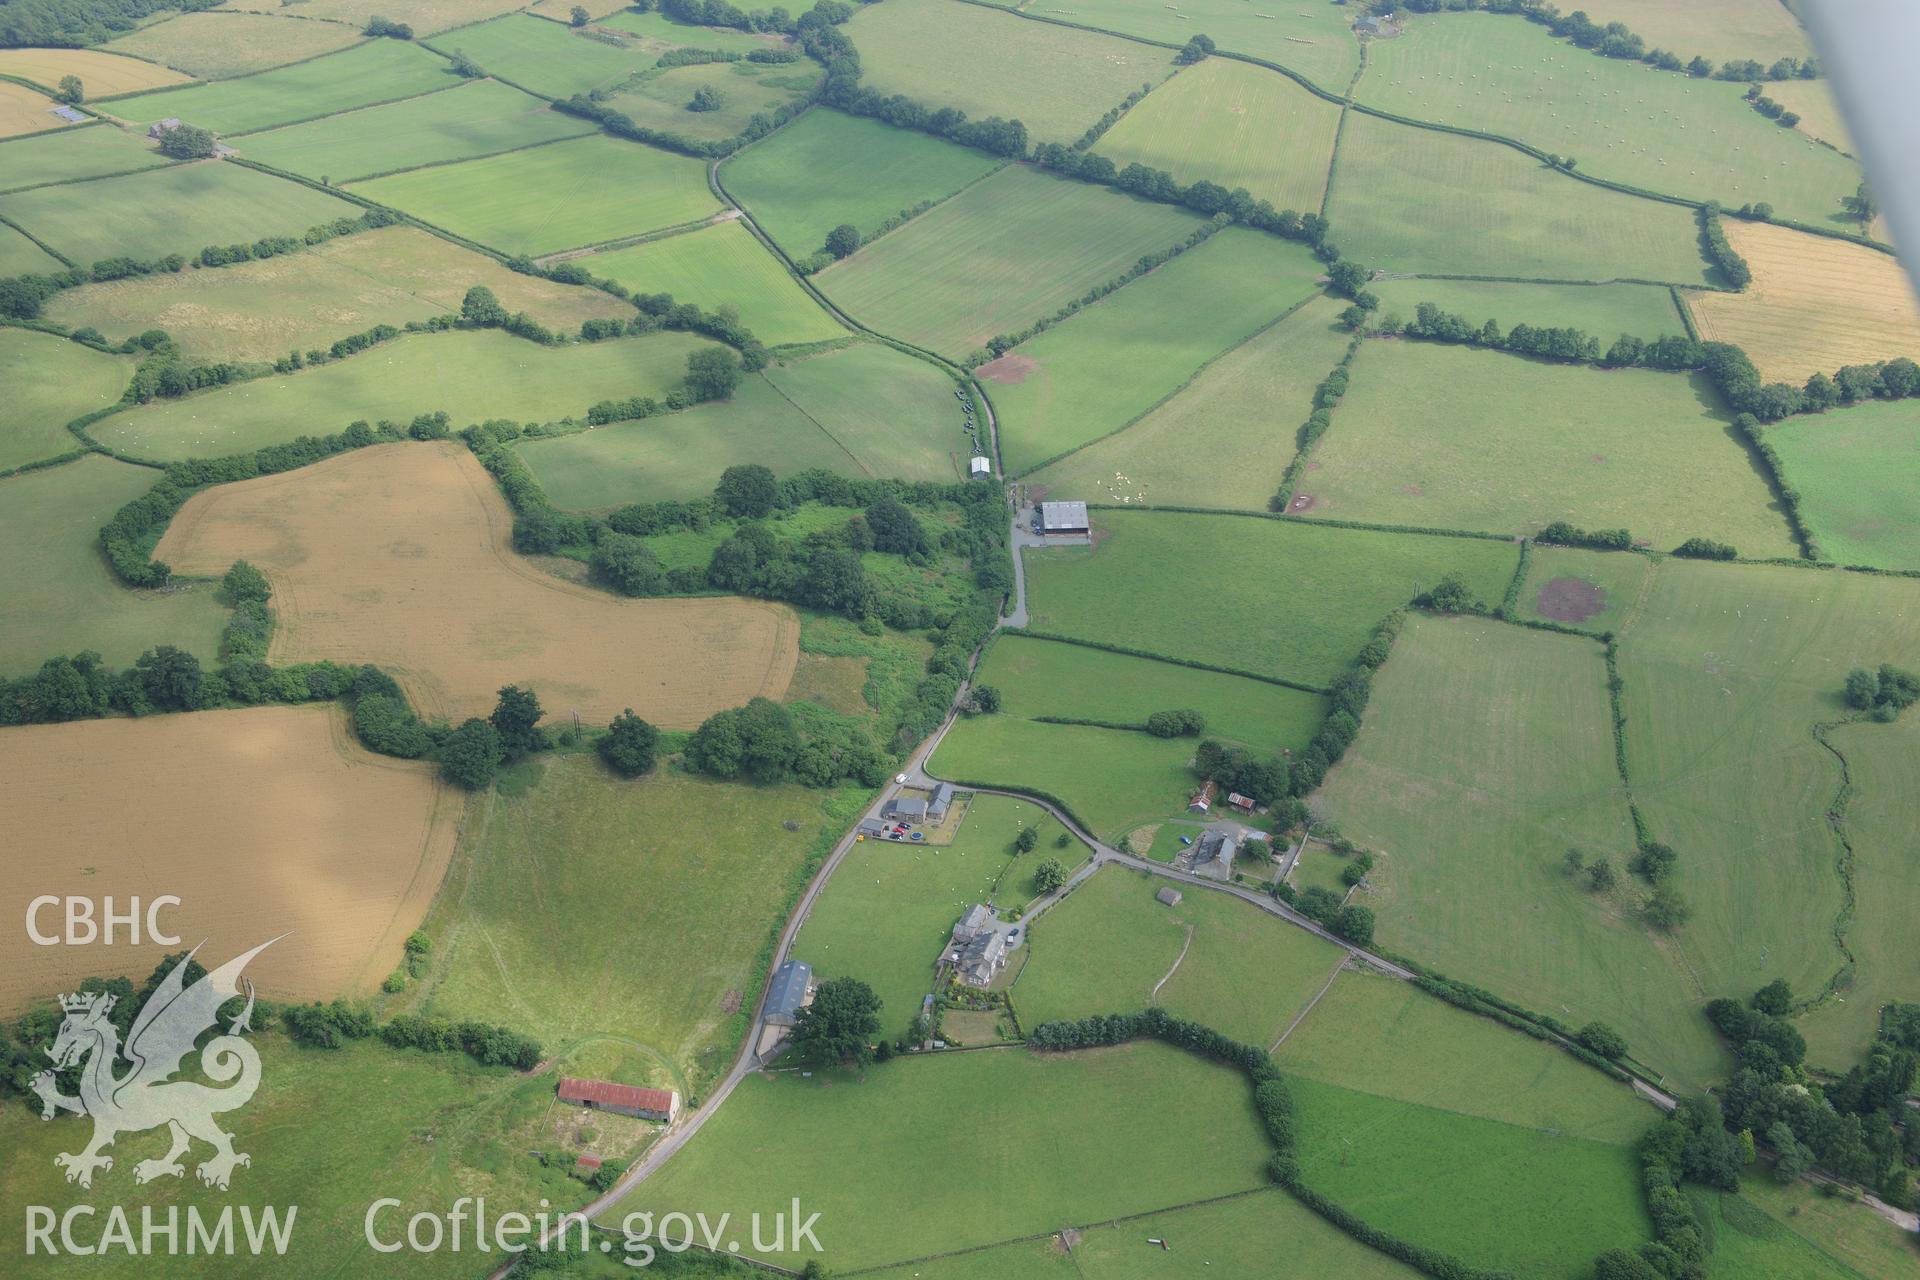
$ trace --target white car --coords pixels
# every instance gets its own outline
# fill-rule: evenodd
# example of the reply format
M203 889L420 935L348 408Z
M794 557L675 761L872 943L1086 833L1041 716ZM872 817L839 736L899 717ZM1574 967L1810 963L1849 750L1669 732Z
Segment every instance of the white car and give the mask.
M896 775L894 780L896 784L905 784L908 780L908 775L905 773L901 773Z

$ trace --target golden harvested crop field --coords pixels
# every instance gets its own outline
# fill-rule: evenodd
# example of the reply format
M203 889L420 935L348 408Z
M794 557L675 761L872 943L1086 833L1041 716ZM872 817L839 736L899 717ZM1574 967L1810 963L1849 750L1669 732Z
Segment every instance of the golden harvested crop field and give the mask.
M41 132L70 126L67 122L51 113L55 102L34 90L10 82L0 81L0 138Z
M128 976L138 985L170 947L118 937L112 946L37 946L22 927L30 901L41 895L108 897L123 914L130 898L179 897L158 919L185 947L207 942L199 958L210 966L282 933L287 934L247 969L264 997L302 1001L371 992L401 960L404 940L424 916L451 858L462 802L429 765L372 755L356 745L337 706L229 710L10 728L0 733L0 810L6 813L9 845L21 855L0 887L0 909L13 924L0 944L0 1010L15 1012L93 976ZM59 932L62 910L56 906L37 917L42 933Z
M80 76L88 100L189 82L193 78L176 70L137 58L90 49L34 48L0 49L0 75L15 76L52 89L65 74Z
M1691 293L1684 296L1703 339L1734 343L1745 350L1766 380L1801 383L1814 372L1903 356L1920 358L1920 314L1911 285L1895 257L1862 246L1772 225L1724 219L1728 240L1750 265L1754 281L1743 294Z
M783 698L798 659L799 618L786 606L734 598L625 599L544 574L510 549L512 514L488 473L467 449L451 442L390 444L366 448L285 474L216 487L190 499L155 551L179 573L215 575L243 557L261 568L273 584L278 623L269 658L274 663L323 659L381 664L400 681L423 715L458 719L488 713L500 687L513 682L532 686L551 717L578 712L587 723L604 724L627 706L658 726L692 727L714 712L757 697Z

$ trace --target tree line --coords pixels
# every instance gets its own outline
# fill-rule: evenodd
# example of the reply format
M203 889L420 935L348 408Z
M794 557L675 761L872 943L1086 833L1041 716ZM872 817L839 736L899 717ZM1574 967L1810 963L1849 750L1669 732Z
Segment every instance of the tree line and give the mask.
M165 9L192 12L214 8L220 0L28 0L10 0L0 7L0 47L45 46L63 48L79 48L107 41L117 35L136 30L144 20Z

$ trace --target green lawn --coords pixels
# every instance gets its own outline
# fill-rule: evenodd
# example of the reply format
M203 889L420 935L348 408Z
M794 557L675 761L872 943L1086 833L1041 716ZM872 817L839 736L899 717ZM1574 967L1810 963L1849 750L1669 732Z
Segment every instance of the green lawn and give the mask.
M774 113L811 91L822 73L817 65L804 59L792 64L766 64L742 61L671 68L635 77L602 103L604 107L624 114L641 127L707 141L722 141L744 133L755 114ZM694 112L689 103L701 87L712 87L723 95L719 108Z
M538 422L583 413L603 398L664 394L683 379L687 355L711 344L693 335L670 331L597 343L544 347L493 329L409 335L328 364L137 407L97 423L91 430L98 439L139 458L219 457L310 434L341 432L351 421L408 420L418 414L446 410L457 428L492 417Z
M1316 732L1327 708L1324 698L1287 687L1079 646L1005 633L994 639L977 671L974 682L999 688L1006 714L1024 717L1047 716L1099 720L1117 723L1143 723L1154 711L1189 708L1205 714L1207 736L1245 743L1263 751L1302 750Z
M1497 604L1517 564L1515 547L1502 542L1318 527L1303 522L1179 513L1104 510L1094 513L1095 548L1053 548L1025 553L1032 628L1324 686L1348 667L1382 617L1451 572L1460 572L1480 599Z
M1623 870L1634 838L1614 761L1604 664L1598 643L1484 621L1413 616L1377 677L1361 734L1320 792L1326 814L1348 838L1377 854L1363 903L1375 910L1382 945L1573 1024L1602 1019L1626 1036L1635 1055L1685 1086L1717 1075L1722 1057L1681 961L1632 914L1633 889L1598 896L1565 873L1563 859L1570 846ZM1639 722L1629 710L1629 742Z
M1634 1249L1653 1234L1643 1206L1638 1159L1632 1147L1576 1138L1522 1125L1476 1118L1296 1077L1291 1081L1298 1115L1301 1180L1379 1229L1475 1265L1503 1269L1527 1280L1588 1280L1595 1256L1611 1248Z
M21 329L0 329L0 385L8 389L0 403L0 471L78 450L83 445L65 426L73 419L116 402L130 378L134 364L129 358L105 354L58 337Z
M355 194L395 207L505 253L541 254L600 243L702 219L718 207L705 182L703 162L598 134L507 154L404 173L355 185Z
M983 153L872 119L816 107L789 125L724 162L719 173L729 192L751 213L758 225L790 254L801 258L822 248L827 233L840 223L850 223L869 235L886 220L926 202L942 199L991 171L1000 161Z
M1300 893L1315 885L1343 898L1349 894L1349 888L1342 878L1342 873L1351 860L1318 841L1309 840L1288 875L1288 880Z
M219 634L229 614L209 584L183 584L164 592L133 591L113 580L98 546L98 531L119 507L147 492L159 473L94 455L67 464L0 480L0 537L10 549L0 581L0 595L8 604L0 614L0 676L18 676L36 669L46 658L94 649L116 668L130 666L140 653L156 644L174 644L209 662L216 656Z
M1393 271L1592 281L1627 279L1696 284L1707 278L1695 218L1690 209L1606 190L1553 171L1535 159L1501 144L1403 125L1351 112L1342 131L1327 212L1344 254L1371 267Z
M939 0L891 1L862 10L846 29L861 56L862 86L886 95L904 94L932 108L955 107L974 119L997 116L1023 121L1032 140L1070 143L1143 83L1162 80L1172 68L1170 51L1059 26L1031 22L976 6L961 7Z
M880 331L957 358L979 349L995 334L1017 331L1130 269L1141 256L1174 246L1200 224L1190 212L1020 166L1006 168L814 277L818 287L857 320ZM978 12L970 7L954 7L955 14Z
M1121 167L1136 162L1171 173L1181 184L1207 179L1229 190L1240 187L1281 209L1318 212L1327 183L1341 111L1337 105L1317 97L1279 73L1238 61L1211 58L1178 74L1135 107L1098 141L1095 149Z
M848 976L867 982L882 997L882 1036L902 1037L933 986L934 968L955 923L973 904L989 902L1003 908L1021 906L1035 894L1031 872L1046 857L1056 857L1070 867L1078 862L1085 848L1056 849L1055 840L1065 829L1033 802L994 796L976 796L971 802L961 829L951 845L938 846L870 840L857 844L834 874L796 941L794 954L811 965L820 979ZM1012 844L1021 827L1037 827L1040 848L1025 857L1016 857Z
M238 79L116 99L103 107L112 115L144 128L159 119L173 117L221 135L243 134L295 121L302 121L461 84L446 61L409 42L379 38L319 59ZM244 144L234 143L250 158L252 153Z
M1207 32L1222 48L1259 57L1284 66L1337 93L1344 90L1359 64L1359 43L1350 28L1356 14L1344 7L1313 5L1273 6L1258 10L1236 0L1185 0L1175 9L1160 0L1038 0L1022 11L1180 45L1197 32Z
M961 720L945 738L927 767L932 776L961 783L1037 789L1062 799L1097 838L1112 840L1139 823L1182 810L1195 781L1187 766L1193 750L1192 740L1165 740L1140 732L1041 723L1007 715L986 715Z
M1667 335L1685 335L1686 329L1670 289L1661 286L1622 284L1596 285L1552 284L1520 284L1492 281L1402 278L1376 280L1367 287L1380 298L1380 313L1412 320L1420 303L1430 303L1480 324L1490 318L1497 320L1503 333L1518 322L1540 327L1574 327L1596 336L1605 348L1622 333L1650 340Z
M1787 482L1800 493L1800 508L1825 558L1841 563L1901 569L1920 568L1920 532L1912 518L1912 496L1920 476L1920 409L1906 401L1862 403L1839 411L1788 419L1767 429L1766 435L1781 457Z
M731 305L760 341L773 346L833 340L847 333L794 279L783 263L736 220L585 258L579 264L599 278L615 280L636 293L671 293L679 300L693 302L709 311Z
M134 171L169 163L159 152L138 136L107 125L97 125L0 143L0 191L47 182L61 182Z
M816 1231L827 1265L836 1270L880 1264L1152 1210L1172 1199L1187 1201L1261 1187L1268 1153L1242 1074L1153 1041L1106 1049L1046 1056L1017 1048L896 1060L854 1076L839 1071L750 1076L676 1159L599 1219L613 1225L631 1211L704 1211L709 1216L785 1210L797 1192L807 1212L821 1214ZM941 1213L925 1213L931 1151L938 1151ZM803 1255L757 1252L742 1238L741 1249L799 1266ZM1140 1123L1146 1098L1155 1122Z
M774 362L765 372L769 381L873 474L900 479L951 482L964 474L971 448L952 377L930 362L876 342L862 342L800 360Z
M1254 231L1228 228L981 369L994 404L1005 466L1015 474L1026 472L1128 425L1180 389L1209 361L1245 339L1315 292L1322 266L1305 247Z
M1098 441L1034 473L1033 482L1059 494L1110 502L1139 497L1156 503L1265 511L1295 450L1296 433L1311 411L1314 388L1343 357L1351 337L1333 323L1344 304L1334 298L1317 298L1208 365L1188 386L1120 433Z
M1770 202L1781 217L1819 225L1839 221L1842 196L1851 195L1863 177L1858 164L1807 135L1767 120L1742 100L1745 85L1656 71L1632 60L1597 57L1556 37L1538 24L1493 14L1460 14L1413 19L1402 37L1377 42L1356 91L1357 101L1402 116L1451 124L1520 140L1548 153L1575 155L1580 171L1648 190L1735 207L1754 201Z
M378 106L247 136L245 157L308 177L342 183L392 171L448 162L594 132L591 122L556 112L537 98L490 79L462 83L458 88L398 103Z
M175 253L191 256L205 246L254 241L272 235L300 235L310 227L360 212L355 206L330 195L230 163L209 161L169 166L91 182L41 188L0 197L0 212L78 263L89 264L108 257L127 256L145 260Z
M1707 378L1633 369L1609 370L1531 360L1498 352L1405 341L1365 343L1353 365L1351 387L1312 457L1319 467L1301 478L1294 502L1310 497L1306 516L1528 535L1559 519L1587 528L1627 528L1639 542L1667 551L1695 534L1729 542L1749 557L1791 556L1797 550L1764 478Z
M462 53L488 73L539 95L562 99L596 89L607 89L634 73L652 66L660 50L641 40L624 46L602 41L557 22L515 13L434 36L430 46L449 54Z
M658 1064L658 1084L697 1096L730 1059L764 979L768 944L783 923L788 897L807 876L809 858L848 823L835 795L794 786L756 788L663 771L631 783L616 779L594 756L584 754L533 767L535 782L486 799L471 813L444 890L424 925L434 944L432 973L415 990L390 1002L398 1009L507 1024L542 1039L549 1051L609 1035L631 1045Z

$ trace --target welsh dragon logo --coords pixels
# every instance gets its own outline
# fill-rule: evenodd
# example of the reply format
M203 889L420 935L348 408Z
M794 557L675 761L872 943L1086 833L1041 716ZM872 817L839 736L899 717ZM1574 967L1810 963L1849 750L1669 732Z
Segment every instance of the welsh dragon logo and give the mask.
M239 994L239 976L246 965L277 938L238 956L187 988L186 971L198 946L170 969L135 1017L123 1046L110 1016L117 998L111 994L86 993L60 997L65 1019L47 1053L55 1066L36 1075L31 1086L43 1102L42 1120L51 1120L60 1109L90 1116L96 1122L92 1139L82 1151L54 1157L69 1181L90 1189L96 1171L111 1171L113 1160L105 1151L119 1135L167 1126L172 1144L163 1158L141 1160L134 1168L136 1183L185 1173L182 1161L195 1139L214 1147L214 1154L195 1170L202 1183L225 1190L235 1167L252 1163L214 1119L247 1104L260 1081L260 1061L254 1046L239 1037L249 1029L255 1000L251 982L246 983L246 1005L225 1031L199 1049L201 1073L224 1088L173 1079L202 1034L217 1024L219 1006ZM60 1094L55 1071L80 1066L78 1096Z

